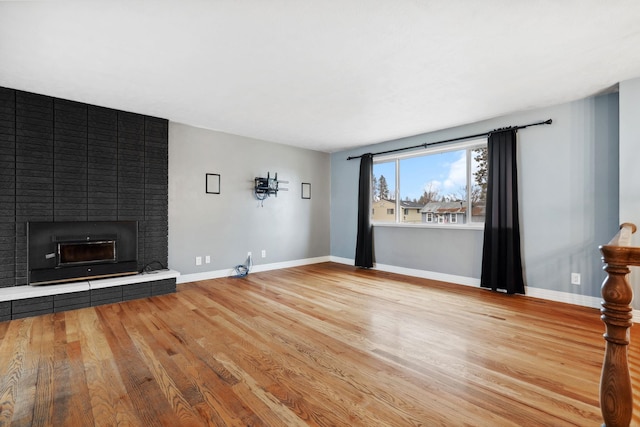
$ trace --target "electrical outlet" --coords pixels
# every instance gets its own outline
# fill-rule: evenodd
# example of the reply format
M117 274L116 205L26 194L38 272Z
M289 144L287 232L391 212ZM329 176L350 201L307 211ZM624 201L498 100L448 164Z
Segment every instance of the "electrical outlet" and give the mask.
M248 257L251 257L252 256L252 252L249 251L247 254Z
M267 250L263 249L261 254L262 258L266 258L266 251Z
M208 254L206 257L205 255L205 263L208 264L211 262L211 258Z
M578 273L571 273L571 284L578 285L582 284L581 283L581 275Z
M198 266L202 265L202 258L201 256L197 256L195 259L195 263L197 267Z

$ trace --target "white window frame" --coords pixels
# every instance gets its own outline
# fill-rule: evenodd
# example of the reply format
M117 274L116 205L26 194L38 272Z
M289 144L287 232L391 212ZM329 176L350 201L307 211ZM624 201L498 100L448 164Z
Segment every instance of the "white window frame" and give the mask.
M394 196L396 205L395 214L395 222L373 222L373 225L414 227L427 226L434 224L444 224L444 219L442 215L434 214L436 221L429 221L429 213L427 213L427 222L419 224L409 224L401 222L400 199L400 161L408 158L426 156L445 152L466 150L467 186L468 192L466 203L468 219L464 224L458 223L457 218L455 222L450 221L445 225L460 228L484 228L484 221L473 221L472 208L472 202L470 197L473 181L472 168L472 150L479 148L486 147L488 142L487 137L467 141L441 145L434 147L403 153L391 154L374 158L374 164L395 161L395 191Z

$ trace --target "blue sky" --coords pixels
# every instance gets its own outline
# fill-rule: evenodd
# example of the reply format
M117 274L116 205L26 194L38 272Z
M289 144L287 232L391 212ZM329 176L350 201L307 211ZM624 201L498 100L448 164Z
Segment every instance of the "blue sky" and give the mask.
M437 189L441 195L460 195L466 184L466 150L458 150L434 154L427 156L413 157L400 160L401 199L404 200L407 196L411 200L420 198L426 188ZM395 161L383 163L376 163L373 168L374 174L378 179L381 174L385 176L392 198L395 190Z

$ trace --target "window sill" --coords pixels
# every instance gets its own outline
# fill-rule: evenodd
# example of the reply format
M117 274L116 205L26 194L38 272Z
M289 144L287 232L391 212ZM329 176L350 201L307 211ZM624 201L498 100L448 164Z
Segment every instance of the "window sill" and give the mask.
M390 223L372 222L372 227L379 227L402 228L418 228L435 229L448 230L452 229L459 230L475 230L480 231L484 230L484 224L450 224L444 225L420 223L410 224L412 223Z

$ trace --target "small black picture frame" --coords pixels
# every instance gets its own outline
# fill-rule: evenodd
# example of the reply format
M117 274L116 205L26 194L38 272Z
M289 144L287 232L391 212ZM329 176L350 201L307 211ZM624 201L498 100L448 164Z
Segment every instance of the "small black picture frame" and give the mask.
M304 183L304 181L301 185L301 198L304 199L311 199L311 184L309 183Z
M209 194L220 194L220 174L213 174L207 173L206 176L206 193Z

